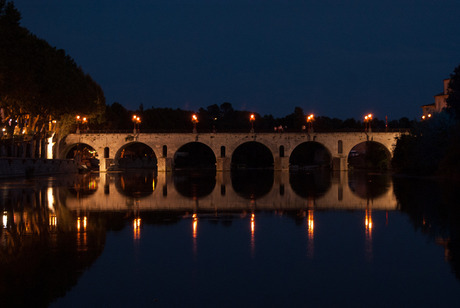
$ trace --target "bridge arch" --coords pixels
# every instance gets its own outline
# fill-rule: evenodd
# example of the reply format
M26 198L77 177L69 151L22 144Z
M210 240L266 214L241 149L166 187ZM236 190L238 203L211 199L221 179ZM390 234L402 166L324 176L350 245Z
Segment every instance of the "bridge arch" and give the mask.
M324 145L318 142L314 141L307 141L299 144L294 148L289 157L289 164L291 169L318 168L330 168L332 161L332 155L328 148Z
M68 159L73 159L80 165L84 165L91 169L97 169L99 165L99 154L94 147L86 143L74 143L76 144L71 144L66 147L63 152L63 158Z
M248 141L240 144L236 147L232 153L231 158L231 168L273 168L274 160L274 156L272 150L268 146L263 143L256 141Z
M383 144L379 142L373 141L365 141L354 145L348 153L348 165L356 169L376 169L385 170L390 168L390 165L392 154L387 147Z
M215 153L212 148L208 145L201 142L193 141L180 146L174 154L173 160L173 164L175 169L215 169L216 165L216 157Z
M137 168L135 169L143 168L154 169L157 165L157 157L153 149L145 143L141 142L133 141L125 144L118 149L115 155L115 161L119 168L124 169Z

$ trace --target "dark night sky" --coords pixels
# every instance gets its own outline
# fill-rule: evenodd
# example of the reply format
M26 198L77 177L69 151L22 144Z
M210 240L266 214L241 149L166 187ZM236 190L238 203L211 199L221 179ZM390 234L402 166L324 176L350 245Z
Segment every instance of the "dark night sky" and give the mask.
M443 82L460 62L460 1L413 0L365 1L277 1L263 0L257 1L223 0L205 1L101 0L15 0L15 4L23 16L22 25L54 46L64 49L103 88L108 104L118 102L133 110L142 103L145 107L168 107L192 110L228 101L237 109L282 116L292 113L295 106L303 107L304 112L331 117L360 119L365 113L372 112L379 118L397 119L403 116L416 119L421 113L421 105L435 102L432 96L442 91Z

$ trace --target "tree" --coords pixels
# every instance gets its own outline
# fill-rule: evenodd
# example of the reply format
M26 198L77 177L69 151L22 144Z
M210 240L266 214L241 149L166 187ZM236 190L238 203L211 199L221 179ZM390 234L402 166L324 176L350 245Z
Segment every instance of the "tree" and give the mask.
M454 71L450 76L449 88L448 97L446 101L447 105L447 109L454 114L456 118L460 120L460 65L454 69Z
M89 119L99 119L105 110L105 99L101 87L75 63L75 61L62 50L51 46L45 41L38 38L20 25L21 17L19 11L15 8L13 2L0 1L0 107L4 112L5 119L26 117L35 120L28 123L40 123L44 128L50 119L59 121L61 128L73 124L75 114L85 115Z

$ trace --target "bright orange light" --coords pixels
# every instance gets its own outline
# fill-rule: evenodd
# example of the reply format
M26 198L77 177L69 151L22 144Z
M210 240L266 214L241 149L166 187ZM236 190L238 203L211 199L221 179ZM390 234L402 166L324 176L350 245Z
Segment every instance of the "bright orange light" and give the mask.
M80 217L77 218L77 230L80 231L81 229L82 224L83 226L83 231L86 232L87 222L87 218L85 215L83 218L83 223Z
M82 120L83 123L86 123L87 122L87 118L85 117L83 117Z
M254 212L251 216L251 232L252 236L254 235L255 227L255 215Z
M192 236L194 237L192 238L197 238L197 229L198 219L196 214L195 212L192 216L193 220L192 228L193 232Z
M366 232L370 233L368 234L370 235L372 231L373 225L372 214L371 210L366 210L365 215L365 226Z
M313 238L314 232L314 221L313 210L308 210L307 223L308 221L308 236L309 238Z
M49 220L49 225L53 227L55 227L57 224L57 219L56 215L50 215Z
M141 219L139 218L135 218L133 221L133 225L134 239L139 239L140 237L140 231Z
M426 118L426 116L424 115L420 118L423 120L427 119Z
M255 116L256 115L252 114L250 116L250 121L255 121Z
M364 119L366 121L371 121L373 116L372 114L369 114L365 116Z
M428 114L428 118L430 118L432 115L433 114Z
M196 114L193 114L192 117L192 123L198 123L198 119Z
M7 224L8 218L7 213L8 212L4 211L3 216L3 228L7 228Z
M314 121L314 116L315 115L311 114L307 116L307 122L310 122Z
M80 121L80 116L78 114L76 117L77 122L79 119Z

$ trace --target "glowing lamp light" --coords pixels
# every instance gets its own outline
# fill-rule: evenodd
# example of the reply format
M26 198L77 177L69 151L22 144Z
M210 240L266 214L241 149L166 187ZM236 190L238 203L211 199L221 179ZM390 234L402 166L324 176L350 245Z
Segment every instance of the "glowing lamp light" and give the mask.
M141 218L135 218L133 221L133 225L134 239L136 240L140 239L140 232L141 222Z
M308 210L308 215L307 219L308 225L308 236L309 238L313 238L314 232L314 221L313 210Z
M132 119L134 126L133 133L136 134L139 130L139 125L141 122L141 118L139 116L135 115L134 114ZM136 126L137 124L137 128L136 130Z
M365 129L366 132L371 132L371 123L370 123L373 117L374 116L370 113L364 117Z
M311 114L307 116L307 122L309 123L313 121L314 121L314 116L315 115Z
M195 114L193 114L192 117L191 122L192 120L193 126L193 133L196 133L197 132L196 128L196 124L199 122L198 119L197 115Z
M193 234L192 234L194 239L198 238L197 237L197 229L198 219L196 214L195 212L192 216L193 220L192 228Z
M249 132L253 133L254 131L254 127L255 115L253 114L251 114L249 118L251 125L251 131Z
M3 224L3 228L7 228L8 215L7 211L4 211L3 214L3 218L2 220Z
M52 214L54 215L50 215L49 218L49 226L52 227L56 227L57 225L57 219L56 215Z

